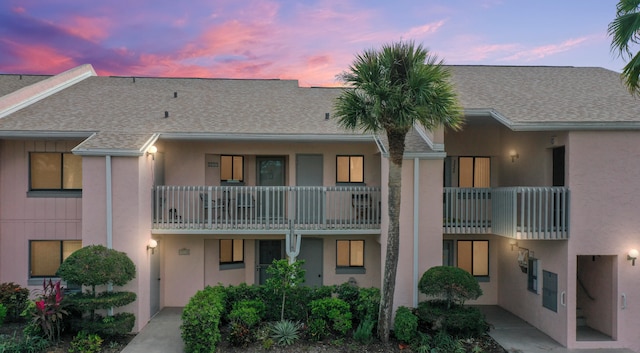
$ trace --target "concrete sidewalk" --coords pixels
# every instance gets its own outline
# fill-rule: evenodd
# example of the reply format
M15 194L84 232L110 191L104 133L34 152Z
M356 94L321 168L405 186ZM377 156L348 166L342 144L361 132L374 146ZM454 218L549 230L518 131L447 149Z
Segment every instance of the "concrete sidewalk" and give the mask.
M183 308L179 307L165 307L151 319L149 323L143 328L125 348L121 353L147 353L151 352L158 353L179 353L184 352L184 345L181 337L180 326L182 322L181 319Z
M493 326L489 334L497 342L510 353L612 353L635 353L627 349L567 349L545 334L511 313L497 306L477 306L485 315L487 321Z

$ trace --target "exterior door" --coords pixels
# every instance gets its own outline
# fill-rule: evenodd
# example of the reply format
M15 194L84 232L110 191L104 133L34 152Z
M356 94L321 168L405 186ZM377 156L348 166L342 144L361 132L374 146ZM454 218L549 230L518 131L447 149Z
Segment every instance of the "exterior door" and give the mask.
M258 283L261 285L265 284L266 280L269 276L266 271L268 267L272 264L274 260L279 260L283 258L284 248L284 240L257 240L258 254L257 268L258 276Z
M259 186L272 186L276 187L285 185L285 157L256 157L258 174L257 177ZM285 219L285 208L284 191L273 191L263 192L257 196L259 208L259 216L264 219L268 219L276 221Z
M305 271L305 281L304 285L311 286L323 286L323 240L315 238L303 238L302 240L300 252L298 259L306 261L302 267Z
M300 154L296 156L296 186L323 186L323 155L319 154ZM296 218L299 223L321 223L323 216L323 209L322 209L324 194L317 190L312 189L298 192L296 199Z
M159 312L160 306L160 255L161 240L158 240L158 244L156 248L150 253L151 258L150 259L150 316L154 316L155 314Z

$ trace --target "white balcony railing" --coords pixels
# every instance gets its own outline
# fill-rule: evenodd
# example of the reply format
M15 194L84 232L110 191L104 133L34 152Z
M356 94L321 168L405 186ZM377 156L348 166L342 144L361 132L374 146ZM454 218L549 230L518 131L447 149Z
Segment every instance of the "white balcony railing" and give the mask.
M375 230L380 228L380 187L307 187L285 186L274 187L258 186L156 186L153 190L153 208L152 225L153 229L230 230L283 230L293 228L299 230L337 230L370 229Z
M443 229L444 233L461 234L485 234L490 233L520 239L568 239L569 233L569 190L564 187L507 187L505 188L477 189L473 188L444 188L444 214Z

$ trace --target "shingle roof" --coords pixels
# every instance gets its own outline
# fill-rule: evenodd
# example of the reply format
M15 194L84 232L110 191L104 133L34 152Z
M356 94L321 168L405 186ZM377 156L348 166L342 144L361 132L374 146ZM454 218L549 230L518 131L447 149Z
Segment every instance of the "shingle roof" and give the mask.
M465 110L482 109L492 109L515 124L556 124L640 122L640 100L630 95L621 82L619 73L601 68L591 67L532 67L510 66L451 66L455 87L459 94L460 101Z
M242 80L220 79L107 77L93 76L85 79L42 100L0 119L0 132L86 132L86 136L94 135L78 147L85 150L112 149L139 150L155 134L189 136L234 136L241 135L306 136L310 138L362 136L359 132L346 131L337 125L335 119L325 120L326 113L332 113L335 98L341 93L339 88L301 88L295 80ZM598 123L605 127L622 122L640 124L640 102L626 91L617 73L602 68L486 66L450 66L462 106L469 112L477 111L494 111L514 126L529 125L539 128L560 124ZM28 82L37 82L47 76L23 76L23 80L17 80L18 75L0 75L0 93L15 91ZM407 145L409 151L430 152L429 147L416 134L410 136Z
M37 75L30 75L8 74L0 74L0 97L16 91L27 86L46 79L51 76Z

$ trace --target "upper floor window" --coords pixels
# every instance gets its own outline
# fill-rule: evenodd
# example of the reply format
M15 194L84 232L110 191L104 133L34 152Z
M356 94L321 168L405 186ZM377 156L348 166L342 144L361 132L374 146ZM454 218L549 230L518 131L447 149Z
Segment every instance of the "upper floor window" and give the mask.
M243 156L233 155L223 155L219 158L221 158L221 170L220 168L221 181L232 182L243 182L244 170L243 166L244 158Z
M364 156L360 155L348 156L344 155L340 155L336 157L336 181L339 183L364 183Z
M468 188L486 188L490 187L490 157L459 157L459 187Z
M243 239L221 239L219 242L220 256L219 260L221 264L225 264L244 263L244 243Z
M49 152L30 152L30 190L82 190L82 157L71 153Z
M55 277L57 271L62 262L75 251L82 247L82 240L34 240L30 242L30 277Z
M474 276L478 276L485 277L489 276L489 240L459 240L457 243L457 267L467 271Z

